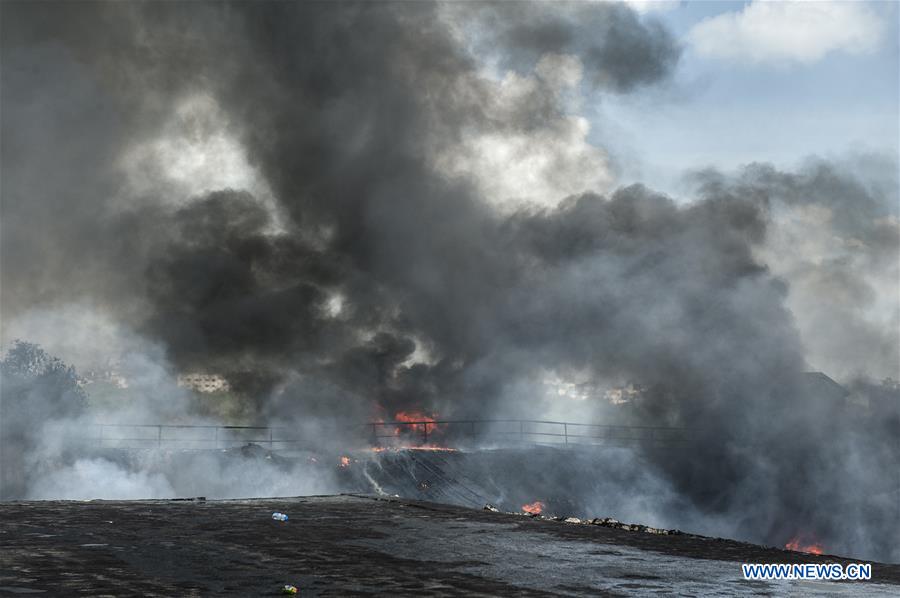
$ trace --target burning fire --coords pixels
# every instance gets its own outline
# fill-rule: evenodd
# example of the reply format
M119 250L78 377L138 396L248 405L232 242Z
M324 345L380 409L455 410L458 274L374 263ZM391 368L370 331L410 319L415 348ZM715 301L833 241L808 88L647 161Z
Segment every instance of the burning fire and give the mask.
M398 411L394 417L395 421L400 422L417 422L409 426L398 426L395 430L394 435L399 435L403 429L418 433L423 433L427 424L429 434L437 429L437 425L433 423L437 420L432 416L426 414L420 411ZM426 423L419 423L418 422L428 422Z
M372 433L376 439L386 434L397 439L391 442L392 446L402 438L405 446L396 446L392 448L418 448L440 450L444 449L428 442L433 434L440 431L442 426L437 423L436 415L417 410L397 411L391 420L382 415L374 419L374 423ZM383 414L385 410L376 406L377 411ZM422 440L418 444L414 444L418 440Z
M346 468L349 467L351 462L350 457L346 456L341 456L340 458L340 462L339 466L342 468Z
M546 506L542 501L538 500L531 503L526 504L522 506L522 511L534 515L540 514Z
M788 550L807 553L811 554L820 555L824 553L823 546L819 543L814 541L809 544L804 544L804 540L800 536L796 536L787 543L784 547Z

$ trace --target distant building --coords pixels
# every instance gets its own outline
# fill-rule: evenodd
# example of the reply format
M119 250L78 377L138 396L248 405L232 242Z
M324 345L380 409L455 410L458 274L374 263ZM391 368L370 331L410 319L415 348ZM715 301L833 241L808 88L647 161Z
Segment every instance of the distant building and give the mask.
M801 384L801 388L807 399L828 403L836 406L845 404L846 400L850 393L847 389L822 372L816 371L804 372Z
M639 400L644 394L647 389L630 381L626 385L608 388L592 381L578 383L564 380L556 374L543 379L543 383L547 388L550 395L581 401L590 400L604 400L614 405L619 405Z
M211 393L231 390L227 379L220 375L211 373L189 373L179 375L177 379L178 386L188 388L203 393Z
M83 387L97 383L104 383L112 385L120 389L125 389L129 387L128 379L115 369L89 369L84 374L79 376L77 382L79 386Z
M879 383L867 383L857 384L848 401L872 414L877 414L884 416L900 417L900 382L887 377Z
M635 402L643 396L645 389L639 385L632 383L627 383L629 385L607 389L604 393L604 398L613 405L618 405Z

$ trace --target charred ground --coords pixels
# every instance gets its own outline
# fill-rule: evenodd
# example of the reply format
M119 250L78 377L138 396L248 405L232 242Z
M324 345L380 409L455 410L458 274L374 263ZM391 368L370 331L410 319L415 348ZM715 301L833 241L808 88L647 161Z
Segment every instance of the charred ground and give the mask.
M0 504L1 594L189 596L276 596L284 583L296 585L303 596L424 595L514 595L527 596L651 594L661 592L700 595L766 595L774 593L895 595L900 588L900 565L873 565L874 583L807 583L795 585L741 581L739 562L848 562L836 557L807 555L726 540L687 535L666 536L551 521L417 501L344 495L316 497L219 501L163 501L17 502ZM287 523L270 520L273 510L290 514Z

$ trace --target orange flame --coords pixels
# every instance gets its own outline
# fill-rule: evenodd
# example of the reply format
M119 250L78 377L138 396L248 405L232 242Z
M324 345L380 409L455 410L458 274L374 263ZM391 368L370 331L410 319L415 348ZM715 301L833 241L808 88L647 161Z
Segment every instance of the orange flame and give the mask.
M534 515L540 514L546 506L542 501L538 500L531 503L526 504L522 506L522 511Z
M426 414L420 411L398 411L395 415L395 421L400 422L428 422L428 429L429 433L437 429L437 425L432 423L436 421L434 417ZM424 432L425 423L421 424L417 423L409 426L400 426L396 428L394 434L399 435L402 429L418 433Z
M820 555L824 553L824 549L822 545L815 541L809 544L804 544L800 536L796 536L787 543L784 547L788 550L807 553L811 554Z
M440 431L445 426L437 424L437 414L416 409L396 412L392 418L386 417L384 409L376 404L375 409L378 416L373 419L372 435L374 443L378 444L378 439L387 436L395 437L386 444L390 446L378 448L404 449L445 450L451 450L428 441L433 440L432 435Z
M350 457L346 456L341 456L340 459L340 465L338 465L342 468L346 468L349 467L351 462Z

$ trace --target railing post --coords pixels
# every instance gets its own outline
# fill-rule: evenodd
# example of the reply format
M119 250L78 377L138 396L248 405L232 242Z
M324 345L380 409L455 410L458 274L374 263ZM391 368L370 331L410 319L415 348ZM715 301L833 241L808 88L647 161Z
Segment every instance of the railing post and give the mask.
M162 448L161 447L162 426L163 425L157 425L158 431L157 444L158 448Z
M214 441L215 445L215 449L219 449L219 442L218 438L219 434L219 426L214 427L214 436L215 440Z
M428 423L427 421L424 425L423 430L423 440L424 438L423 444L427 444L428 440Z
M568 445L568 438L567 427L567 423L563 423L564 428L564 432L565 444Z
M271 426L268 428L269 434L270 451L274 449L273 440L273 430Z

